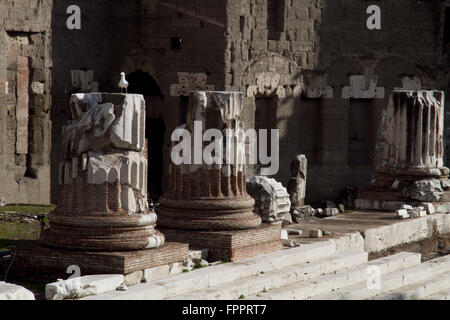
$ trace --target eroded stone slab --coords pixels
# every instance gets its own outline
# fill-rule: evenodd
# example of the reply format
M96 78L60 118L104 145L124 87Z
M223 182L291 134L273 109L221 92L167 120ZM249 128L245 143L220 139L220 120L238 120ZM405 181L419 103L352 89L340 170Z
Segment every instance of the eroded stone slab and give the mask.
M29 290L21 286L20 286L13 284L2 282L0 282L0 300L35 300L34 294Z
M66 280L61 280L46 285L45 290L45 296L47 300L59 300L80 298L92 295L96 295L107 292L116 290L124 281L124 275L107 275L91 275L71 278Z

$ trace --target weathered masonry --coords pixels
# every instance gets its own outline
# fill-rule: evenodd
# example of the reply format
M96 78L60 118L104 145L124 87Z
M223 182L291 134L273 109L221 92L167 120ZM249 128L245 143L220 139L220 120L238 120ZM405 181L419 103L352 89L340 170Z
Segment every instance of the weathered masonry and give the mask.
M0 196L4 197L8 203L36 203L46 204L50 202L50 145L51 129L50 112L51 98L50 94L51 84L50 70L52 63L50 55L51 47L51 32L50 28L52 1L46 0L13 0L15 1L0 1Z
M2 94L1 124L1 138L10 141L1 145L0 175L6 182L0 188L0 195L11 201L48 201L50 190L44 188L50 178L52 202L57 202L58 164L61 160L61 127L71 118L67 106L68 95L78 92L117 92L118 74L124 70L130 83L129 92L145 95L147 110L147 128L149 164L148 179L149 197L155 200L167 191L169 180L170 136L173 130L184 121L190 92L195 90L239 91L244 93L244 111L241 118L247 128L280 129L280 169L275 178L286 186L290 177L290 163L296 154L305 154L308 160L306 203L338 199L345 186L363 187L368 185L381 158L381 126L384 120L389 93L398 88L413 90L444 90L447 105L449 95L450 1L416 0L355 1L339 0L133 0L61 0L57 1L33 0L11 0L0 4L0 38L2 43L17 36L24 42L23 33L29 33L28 43L20 46L41 48L35 34L41 34L45 55L35 53L37 58L43 57L42 67L30 55L28 63L30 74L28 85L29 98L28 139L23 134L27 121L23 114L26 98L16 96L17 89L25 94L26 81L16 88L14 79L23 79L26 72L25 62L17 69L18 57L27 57L26 53L13 53L14 58L7 59L6 46L0 48L0 84L9 81L8 94ZM366 9L369 4L380 5L382 17L380 30L368 30L366 26ZM70 30L66 28L67 6L77 4L82 12L81 30ZM50 107L50 94L52 99L51 173L48 164L49 122L45 107ZM44 95L34 94L31 86L35 81L44 85ZM443 135L445 145L450 132L446 128ZM446 151L443 162L448 163L450 155ZM10 199L8 194L17 194L19 199ZM52 59L47 55L52 47ZM23 153L28 143L28 154ZM449 126L446 114L445 128ZM51 83L48 71L51 66Z

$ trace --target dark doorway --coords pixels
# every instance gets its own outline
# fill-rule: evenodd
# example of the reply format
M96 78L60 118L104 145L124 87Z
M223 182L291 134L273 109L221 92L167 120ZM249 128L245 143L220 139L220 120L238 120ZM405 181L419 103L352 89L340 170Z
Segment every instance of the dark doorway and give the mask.
M367 165L372 165L374 161L374 154L376 139L376 130L377 126L376 111L376 105L374 100L360 99L350 99L349 106L349 112L348 117L350 125L348 129L348 162L350 166Z
M150 118L147 112L146 127L146 151L148 162L147 192L149 201L156 202L162 194L163 160L163 147L165 131L165 124L163 118ZM127 81L129 82L128 93L142 94L145 97L146 103L151 105L146 107L148 112L152 105L151 101L158 98L165 99L157 83L152 76L148 73L138 69L138 70L127 75Z
M148 153L148 198L156 202L162 194L163 161L163 146L165 127L163 119L147 119L146 126L147 147Z
M262 97L255 99L255 128L257 132L258 136L258 151L261 146L261 144L265 143L267 147L267 155L271 155L271 133L270 129L277 129L277 117L278 97ZM266 141L259 141L259 129L267 129L267 136ZM259 169L263 166L258 163L257 168Z
M126 76L127 81L129 82L128 93L142 94L145 98L150 96L155 97L159 97L163 99L164 97L159 87L153 77L148 73L139 69L134 72Z

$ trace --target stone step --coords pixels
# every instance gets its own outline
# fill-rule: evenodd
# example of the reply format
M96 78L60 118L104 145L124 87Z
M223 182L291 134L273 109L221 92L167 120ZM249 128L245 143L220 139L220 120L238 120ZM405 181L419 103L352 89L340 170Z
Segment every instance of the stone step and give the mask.
M449 289L442 291L433 295L427 297L424 299L431 300L450 300L450 289Z
M278 251L231 263L222 264L192 271L187 273L183 273L173 277L156 281L152 283L143 283L129 287L128 291L124 292L116 291L95 296L87 297L83 299L146 299L150 300L155 299L164 299L174 296L187 294L195 290L201 290L209 287L240 280L247 277L258 275L261 271L268 272L274 271L304 263L311 263L315 261L329 257L333 257L335 254L349 250L364 252L364 241L359 233L353 233L334 239L330 239L326 241L304 244L299 247Z
M236 299L241 296L246 296L255 294L259 292L281 287L291 283L309 280L324 274L329 274L344 268L354 267L363 264L367 262L368 256L367 252L356 251L348 251L350 252L341 253L331 258L328 257L312 263L305 263L269 272L261 270L260 274L233 282L210 287L203 290L198 290L189 294L176 296L169 299L174 300L212 300L216 299L225 300Z
M306 299L323 294L326 294L337 289L341 288L367 280L369 267L376 266L379 268L381 274L386 274L409 267L420 264L421 255L416 253L402 252L390 256L371 261L362 265L356 267L344 269L332 274L323 275L308 281L302 281L265 292L261 292L257 295L250 296L248 299L281 300L297 300Z
M347 286L338 291L327 294L314 297L314 299L339 300L354 300L367 299L395 290L399 289L402 287L419 283L424 281L441 273L448 272L450 271L450 255L431 260L407 269L391 272L381 277L381 285L379 289L368 289L366 282L361 282L353 285Z
M380 300L413 300L422 299L445 290L450 289L450 272L440 274L422 282L403 287L397 290L391 291L385 294L378 295L373 299Z

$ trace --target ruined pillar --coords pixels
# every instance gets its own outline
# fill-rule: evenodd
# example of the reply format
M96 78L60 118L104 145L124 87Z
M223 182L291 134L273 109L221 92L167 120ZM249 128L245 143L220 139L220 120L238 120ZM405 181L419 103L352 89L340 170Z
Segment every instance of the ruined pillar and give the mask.
M114 251L139 250L160 247L164 242L164 236L154 228L157 220L155 212L149 210L147 202L147 160L144 154L145 136L145 103L142 95L94 93L92 94L75 94L71 96L70 103L73 121L63 128L63 139L64 161L60 167L59 188L59 199L57 208L49 214L50 228L41 233L41 242L48 246L66 249Z
M382 209L393 210L401 203L434 202L437 210L444 210L449 203L450 198L447 194L449 169L443 165L444 145L443 140L444 118L444 92L423 90L418 91L400 90L393 91L388 105L384 127L383 159L376 171L376 177L372 182L370 188L358 190L357 208L364 209Z
M282 249L281 234L281 224L272 225L261 222L261 217L253 212L255 200L247 193L245 176L246 160L244 127L240 117L243 106L241 92L196 91L190 97L186 123L176 129L171 137L184 135L178 142L174 142L171 155L172 163L170 167L168 191L160 198L158 211L158 225L168 241L187 243L193 248L208 249L208 259L212 261L225 260L234 261ZM177 153L183 156L183 162L176 158ZM183 152L178 148L185 146Z
M177 129L183 129L189 134L187 145L191 147L191 153L183 163L177 164L172 163L170 167L169 190L160 200L159 214L159 225L166 228L190 230L237 230L255 228L261 224L261 218L253 212L254 199L247 194L245 182L245 143L243 135L243 124L239 119L243 105L241 92L210 92L198 91L191 94L187 119L186 123ZM218 134L222 137L214 141L218 153L212 156L220 160L208 159L202 155L211 145L212 138L207 136L210 132ZM221 160L219 148L224 152ZM174 143L172 154L175 147L180 142Z

